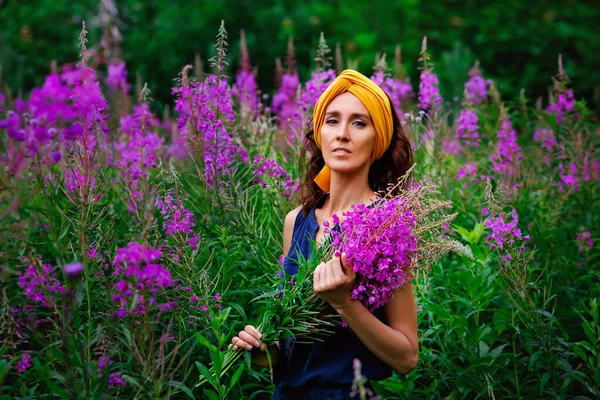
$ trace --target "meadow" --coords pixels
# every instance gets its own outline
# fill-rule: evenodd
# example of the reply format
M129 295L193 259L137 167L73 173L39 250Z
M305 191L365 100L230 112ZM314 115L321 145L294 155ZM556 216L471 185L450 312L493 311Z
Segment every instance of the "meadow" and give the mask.
M281 270L284 215L296 207L307 163L299 155L315 101L344 65L321 36L310 80L300 83L292 44L275 77L278 86L272 95L260 91L242 36L240 70L227 77L227 33L222 23L217 35L209 72L194 64L173 72L172 105L157 116L149 86L133 82L122 59L102 56L87 40L85 26L79 39L80 60L52 67L41 85L20 98L3 88L0 97L0 399L91 398L268 399L273 389L269 370L250 365L248 354L227 371L222 371L231 337L261 315L260 303L252 301L274 287ZM532 102L525 87L519 98L505 98L492 78L485 76L485 65L474 65L463 81L464 93L460 98L442 99L435 67L435 49L428 48L425 37L420 54L379 56L371 71L362 71L389 94L414 147L414 181L437 183L440 198L451 200L456 219L443 232L470 249L473 258L452 254L419 271L413 282L418 306L420 359L414 372L372 383L380 399L501 399L591 399L600 397L600 196L600 159L598 153L600 123L583 98L578 98L557 54L556 75L549 80L549 97ZM419 65L420 79L415 83L402 74L404 62Z

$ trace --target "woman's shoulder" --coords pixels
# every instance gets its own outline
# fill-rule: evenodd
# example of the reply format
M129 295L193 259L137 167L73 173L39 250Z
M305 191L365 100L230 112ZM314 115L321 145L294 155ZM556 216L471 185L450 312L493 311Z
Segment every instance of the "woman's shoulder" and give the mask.
M293 227L298 215L301 211L302 210L302 206L301 205L287 213L287 214L284 221L284 226L290 226L293 231Z

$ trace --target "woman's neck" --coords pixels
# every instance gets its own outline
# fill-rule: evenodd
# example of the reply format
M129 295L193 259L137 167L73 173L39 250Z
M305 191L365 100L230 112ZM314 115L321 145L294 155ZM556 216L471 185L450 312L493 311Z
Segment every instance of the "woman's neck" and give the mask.
M368 204L377 199L376 195L371 189L368 184L368 175L363 177L355 175L350 179L344 179L343 175L336 174L332 171L329 194L321 208L326 220L329 220L334 213L341 217L341 212L350 210L351 205L363 203Z

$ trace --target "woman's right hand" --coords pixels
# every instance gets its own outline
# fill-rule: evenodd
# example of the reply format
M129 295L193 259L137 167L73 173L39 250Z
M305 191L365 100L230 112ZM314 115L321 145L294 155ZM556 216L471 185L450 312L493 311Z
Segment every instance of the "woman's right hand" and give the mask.
M251 350L254 348L260 348L261 344L262 335L254 326L250 325L246 325L244 329L237 334L239 335L232 337L232 344L228 347L234 351L240 349Z

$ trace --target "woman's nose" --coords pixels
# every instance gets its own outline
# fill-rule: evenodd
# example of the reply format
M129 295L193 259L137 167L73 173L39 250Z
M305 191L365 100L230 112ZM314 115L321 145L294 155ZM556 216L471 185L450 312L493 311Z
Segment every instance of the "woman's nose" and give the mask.
M348 134L349 124L347 123L340 123L339 128L336 133L336 139L341 141L350 139L349 138L349 132Z

